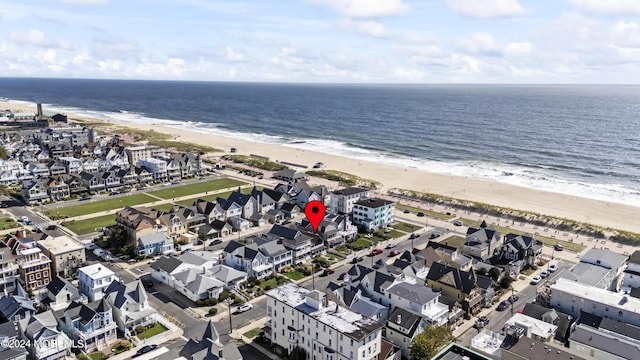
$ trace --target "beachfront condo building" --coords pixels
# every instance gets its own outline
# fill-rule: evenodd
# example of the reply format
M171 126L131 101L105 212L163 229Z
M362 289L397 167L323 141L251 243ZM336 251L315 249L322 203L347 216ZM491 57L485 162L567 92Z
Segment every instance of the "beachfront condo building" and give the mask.
M129 164L137 164L139 160L147 158L156 158L165 157L165 149L158 146L152 145L145 145L147 146L142 146L126 147L125 150L126 156L127 154Z
M286 284L267 292L267 315L270 319L267 323L265 334L273 344L279 347L285 352L291 354L296 347L304 349L309 359L338 360L366 360L377 359L381 351L382 324L344 307L329 299L325 293L317 290L310 291L295 284Z
M368 231L375 231L384 228L395 221L395 203L379 198L369 198L357 201L353 206L353 221L354 223L363 227Z
M362 199L369 197L369 192L367 189L356 187L349 187L347 188L341 189L333 191L330 195L330 199L329 212L335 214L349 214L351 213L356 202Z

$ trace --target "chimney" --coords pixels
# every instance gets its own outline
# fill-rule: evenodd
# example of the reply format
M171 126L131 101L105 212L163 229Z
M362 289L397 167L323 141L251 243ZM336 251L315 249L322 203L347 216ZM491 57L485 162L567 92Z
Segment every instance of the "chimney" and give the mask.
M329 305L329 299L327 295L325 293L323 298L324 302L324 306L326 309Z
M398 325L399 324L401 323L401 314L399 314L398 313L396 321Z

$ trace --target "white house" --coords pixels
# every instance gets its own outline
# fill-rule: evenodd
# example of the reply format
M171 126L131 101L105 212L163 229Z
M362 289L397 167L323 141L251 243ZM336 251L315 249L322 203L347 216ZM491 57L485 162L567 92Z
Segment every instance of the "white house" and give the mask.
M152 278L171 287L174 287L175 275L179 273L189 269L195 266L191 264L184 262L175 257L170 257L164 256L153 262L150 266L152 270L151 273Z
M86 266L79 269L78 276L79 290L89 298L89 301L93 301L102 299L106 288L110 285L112 281L116 279L114 272L99 263Z
M355 187L349 187L347 188L341 189L333 191L330 195L330 199L329 212L335 214L341 213L342 214L349 214L352 212L354 204L360 200L369 197L369 192L367 189Z
M224 257L224 264L233 268L246 272L249 277L254 277L259 279L271 274L273 270L273 265L266 256L261 253L257 248L250 247L236 241L232 240L227 245L223 251Z
M130 335L135 327L149 325L156 322L156 310L149 305L148 300L148 296L140 280L137 280L127 284L114 280L104 292L104 297L112 308L113 313L113 317L117 324L119 330L125 333L125 335Z
M225 284L216 278L209 272L205 270L196 268L191 268L176 274L174 285L176 290L181 293L194 302L211 298L218 298L223 289Z
M400 347L404 357L409 358L409 350L412 343L416 336L421 333L430 324L422 316L397 306L390 315L386 323L386 331L385 338L395 345Z
M634 288L640 288L640 250L636 250L629 258L627 262L627 267L624 271L623 276L623 281L622 290L626 291L630 291Z
M384 228L395 221L395 205L393 202L377 198L371 198L367 199L362 199L356 202L353 206L353 222L361 226L370 231L375 231Z
M50 309L42 313L34 315L19 321L18 324L21 339L28 342L31 345L26 347L32 358L37 359L56 359L70 354L70 349L72 342L66 334L58 329L58 323L54 314Z
M383 325L373 320L339 305L335 301L330 301L326 294L316 290L311 291L294 284L286 284L267 292L267 316L271 319L267 322L266 335L272 343L279 346L290 354L296 346L303 348L311 359L336 360L368 360L377 359L381 351L381 337Z
M144 168L151 173L153 177L153 181L157 183L167 181L168 177L167 172L167 163L165 160L154 158L148 157L150 158L143 158L138 160L137 165Z

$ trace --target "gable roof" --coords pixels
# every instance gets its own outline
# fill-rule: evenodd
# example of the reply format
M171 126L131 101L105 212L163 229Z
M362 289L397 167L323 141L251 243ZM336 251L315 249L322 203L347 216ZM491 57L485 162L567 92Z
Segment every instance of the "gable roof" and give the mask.
M115 279L104 291L104 297L108 299L113 306L120 309L124 307L128 303L142 303L146 301L148 296L140 280L138 280L125 284Z
M182 264L183 262L174 257L169 257L163 256L155 261L149 266L156 271L162 270L170 274L172 272Z
M476 279L474 273L471 271L462 271L456 268L451 267L445 264L439 263L433 263L427 275L427 279L438 282L443 284L447 284L451 283L454 287L462 291L463 293L468 294L476 287Z
M423 320L421 316L417 314L397 306L391 313L388 318L387 323L393 323L398 325L407 331L402 334L407 337L412 338L416 335L416 331L418 330L420 323Z
M223 252L228 253L233 253L236 249L246 246L238 241L232 240L225 246Z
M73 286L73 285L66 280L61 278L57 276L54 276L53 278L46 287L48 291L54 295L54 296L59 294L59 292L63 289L68 285Z
M408 300L414 303L423 305L428 303L438 297L441 294L428 287L420 285L415 285L408 283L404 282L400 282L393 285L386 290L386 292Z

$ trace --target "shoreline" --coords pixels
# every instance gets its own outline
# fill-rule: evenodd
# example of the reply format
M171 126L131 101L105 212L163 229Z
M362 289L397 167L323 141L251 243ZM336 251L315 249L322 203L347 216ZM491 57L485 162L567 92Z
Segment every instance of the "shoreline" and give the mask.
M249 139L242 140L203 133L164 125L109 121L71 114L67 114L70 122L95 121L131 128L168 134L179 137L181 141L223 149L226 153L219 153L220 156L226 154L233 147L237 149L237 154L244 155L255 154L268 157L272 161L281 161L306 165L311 169L314 163L323 162L326 169L341 171L380 182L383 186L377 190L383 193L392 188L407 189L419 192L439 194L443 196L547 215L610 228L640 233L640 224L634 218L640 211L640 207L617 203L534 189L488 180L431 173L420 169L356 159L296 148L285 144L271 144L256 142ZM27 104L8 102L0 102L1 107L15 111L32 111L36 110Z

